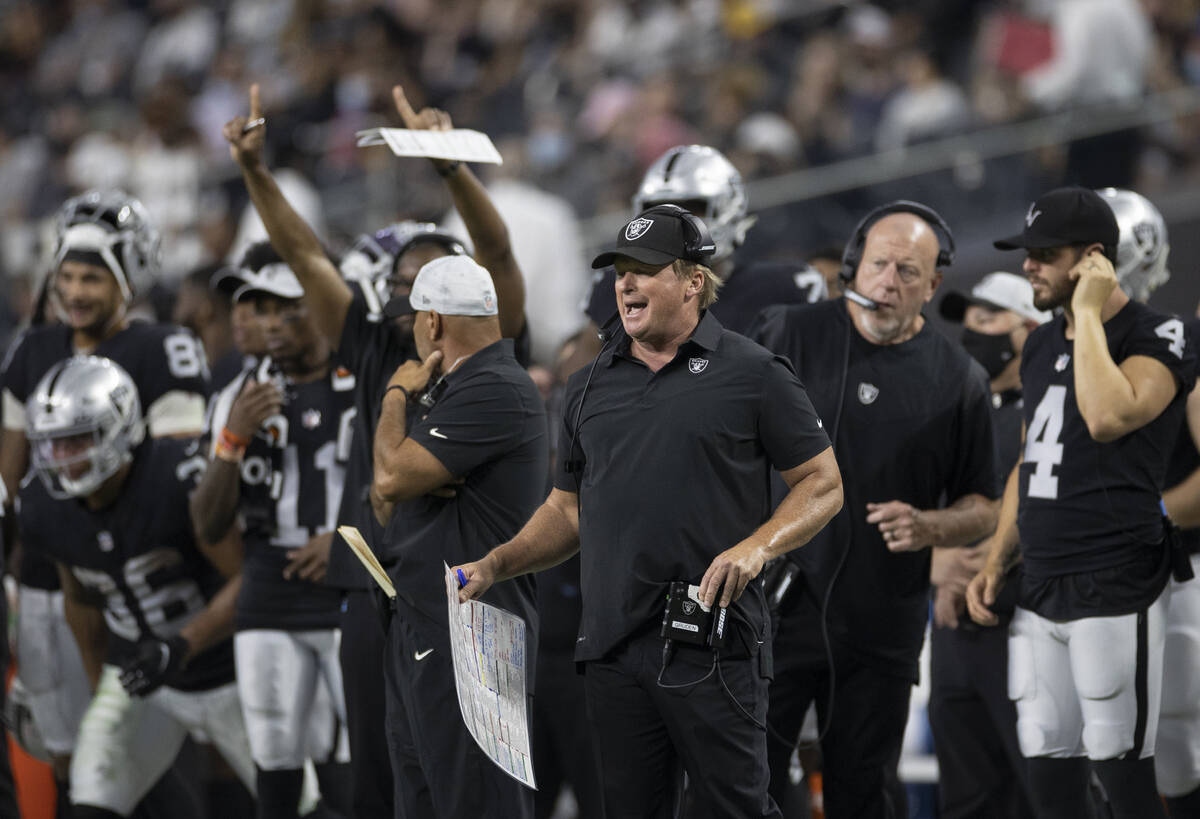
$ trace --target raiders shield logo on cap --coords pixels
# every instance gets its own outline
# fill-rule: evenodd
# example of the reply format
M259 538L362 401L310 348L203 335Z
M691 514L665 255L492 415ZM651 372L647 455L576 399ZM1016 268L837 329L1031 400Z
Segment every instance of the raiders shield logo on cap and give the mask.
M625 230L624 234L626 241L634 241L646 233L653 223L653 219L643 218L637 218L629 222Z

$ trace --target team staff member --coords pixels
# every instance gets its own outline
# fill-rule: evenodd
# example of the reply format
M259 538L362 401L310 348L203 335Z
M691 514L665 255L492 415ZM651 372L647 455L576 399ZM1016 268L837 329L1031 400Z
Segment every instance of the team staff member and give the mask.
M390 317L413 313L414 340L422 362L408 361L396 370L385 393L375 437L372 500L380 523L388 522L380 558L398 592L385 657L388 732L395 779L397 816L532 818L534 794L487 759L455 712L458 708L443 581L443 566L478 558L485 544L514 535L542 501L549 444L544 409L538 390L514 357L512 341L502 340L494 286L487 270L463 255L432 260L419 271L410 294L390 301L383 312ZM537 654L536 596L532 578L524 577L492 587L486 600L522 617L526 624L527 692L533 692L533 659ZM452 483L455 491L438 496L429 494Z
M828 440L799 382L783 361L722 327L709 311L720 282L705 265L714 245L701 221L679 208L666 204L644 212L621 229L616 248L597 257L592 266L616 265L621 324L596 361L569 381L560 438L564 443L552 494L517 536L463 569L469 579L459 598L478 597L495 582L548 568L580 551L583 609L575 659L584 664L589 717L599 759L606 816L673 816L680 762L688 772L698 808L715 816L780 816L766 788L766 686L771 673L771 638L761 582L756 580L766 561L809 541L841 506L840 476ZM665 595L672 580L696 584L703 604L729 606L734 629L721 651L666 643L659 635ZM778 468L791 491L771 514L770 468Z
M1038 309L1064 308L1061 315L1032 333L1025 346L1021 374L1025 392L1026 437L1022 460L1008 480L998 529L990 539L987 564L967 588L971 617L983 625L997 622L990 608L1019 540L1024 566L1009 642L1010 693L1017 702L1019 740L1028 762L1035 809L1042 818L1076 816L1086 794L1090 760L1116 818L1164 816L1156 789L1153 758L1160 706L1170 556L1159 506L1168 453L1179 432L1186 396L1193 386L1195 363L1181 323L1133 301L1118 288L1112 262L1120 234L1112 211L1099 194L1079 187L1050 191L1029 207L1022 233L996 242L998 249L1026 249L1025 273L1033 285Z
M795 555L801 581L781 603L776 641L776 674L771 687L769 725L783 736L797 737L808 705L815 700L821 727L825 808L831 818L903 816L903 792L896 781L896 768L927 617L931 548L961 546L984 537L994 525L995 478L990 396L984 371L963 350L929 327L921 313L941 281L940 269L952 263L953 238L938 214L916 203L896 202L870 212L857 227L842 257L847 299L806 306L776 307L764 311L751 337L791 361L832 435L845 478L846 507L809 547ZM772 793L786 787L791 746L771 741Z
M372 477L371 453L375 428L388 378L402 362L416 358L411 328L379 320L363 297L356 294L328 257L315 234L287 202L262 158L266 126L255 85L250 88L250 117L236 117L222 131L272 243L288 263L308 295L323 307L315 317L317 329L336 351L337 362L355 374L355 430L338 522L357 526L371 545L380 544L383 529L376 523L367 496ZM393 811L393 783L383 722L377 717L385 708L384 684L377 665L386 643L369 589L374 585L347 547L339 542L331 550L326 582L347 590L341 612L342 643L341 654L353 766L355 811L362 816L390 816ZM523 277L512 253L507 229L480 182L466 164L433 160L469 232L477 260L492 274L498 296L501 330L505 337L525 336ZM462 244L455 237L430 229L407 231L392 226L372 236L381 247L387 296L407 293L419 269L433 258L464 253ZM444 130L452 127L448 115L430 108L414 113L400 86L393 88L393 98L406 129Z
M1016 736L1016 712L1007 690L1007 625L1015 606L1015 587L1010 576L999 627L979 628L965 615L965 588L986 557L979 546L935 550L931 580L936 587L935 626L931 632L931 686L928 712L939 766L939 815L948 819L988 816L1022 819L1031 815L1027 794L1026 766ZM939 310L945 319L963 324L962 347L983 366L989 375L998 483L1004 480L1019 458L1023 404L1019 370L1022 350L1029 333L1051 317L1033 306L1033 289L1027 280L1009 272L987 274L967 295L951 291L942 300Z

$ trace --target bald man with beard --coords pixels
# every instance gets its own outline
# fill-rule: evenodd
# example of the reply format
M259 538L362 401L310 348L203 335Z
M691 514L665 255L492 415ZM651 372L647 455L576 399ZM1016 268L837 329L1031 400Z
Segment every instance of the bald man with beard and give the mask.
M922 315L953 258L953 237L937 213L915 202L895 202L870 212L857 227L843 256L843 298L812 305L768 307L749 331L750 337L792 362L829 434L844 475L845 505L831 523L807 545L786 556L793 579L786 594L777 599L775 657L768 723L781 736L796 739L809 704L815 702L821 731L825 810L828 817L898 817L907 815L896 769L927 618L931 549L957 547L977 540L992 530L999 490L995 476L989 389L985 371L958 346L934 331ZM770 737L771 792L785 800L789 760L795 745Z

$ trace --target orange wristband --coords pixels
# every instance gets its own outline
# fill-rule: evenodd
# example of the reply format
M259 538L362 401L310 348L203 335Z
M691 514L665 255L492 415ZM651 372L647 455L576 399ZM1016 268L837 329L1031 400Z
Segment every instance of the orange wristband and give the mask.
M246 451L248 440L231 432L227 428L223 428L217 438L215 449L215 457L234 463L240 462Z
M251 438L238 435L234 433L227 427L223 427L219 436L226 440L233 446L244 448L248 446L251 442Z

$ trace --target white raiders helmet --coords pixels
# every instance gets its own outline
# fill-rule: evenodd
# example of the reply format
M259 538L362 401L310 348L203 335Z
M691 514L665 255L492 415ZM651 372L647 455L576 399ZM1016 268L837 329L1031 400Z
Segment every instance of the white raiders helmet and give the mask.
M128 373L113 361L98 356L75 356L54 365L41 380L26 405L33 468L54 497L86 497L133 458L133 450L145 439L145 429L137 388ZM74 439L75 446L68 446L65 439Z
M748 203L740 173L726 157L714 148L700 145L684 145L671 148L653 162L645 174L639 188L632 201L634 213L639 214L658 204L675 204L695 212L702 218L716 245L713 264L729 257L743 242L747 231L756 218L747 216Z
M1117 248L1115 268L1119 284L1129 297L1140 302L1146 302L1154 290L1169 280L1170 276L1167 266L1169 243L1165 222L1160 212L1148 199L1133 191L1108 187L1097 191L1114 212L1119 229L1119 240Z
M32 757L46 763L52 762L52 755L46 748L42 734L37 726L29 701L29 694L19 676L15 676L7 693L3 710L3 723L21 748Z
M396 262L413 245L420 242L431 242L442 246L452 255L466 255L466 249L462 242L433 223L404 220L387 226L372 233L361 234L343 257L340 266L341 275L348 280L359 281L368 300L377 299L380 306L391 299ZM373 313L382 313L382 309L368 302L368 310Z
M161 266L161 238L140 201L118 190L92 190L66 201L56 214L54 259L52 270L56 271L69 253L76 252L96 255L113 274L120 288L126 304L130 303L136 294L148 288Z

